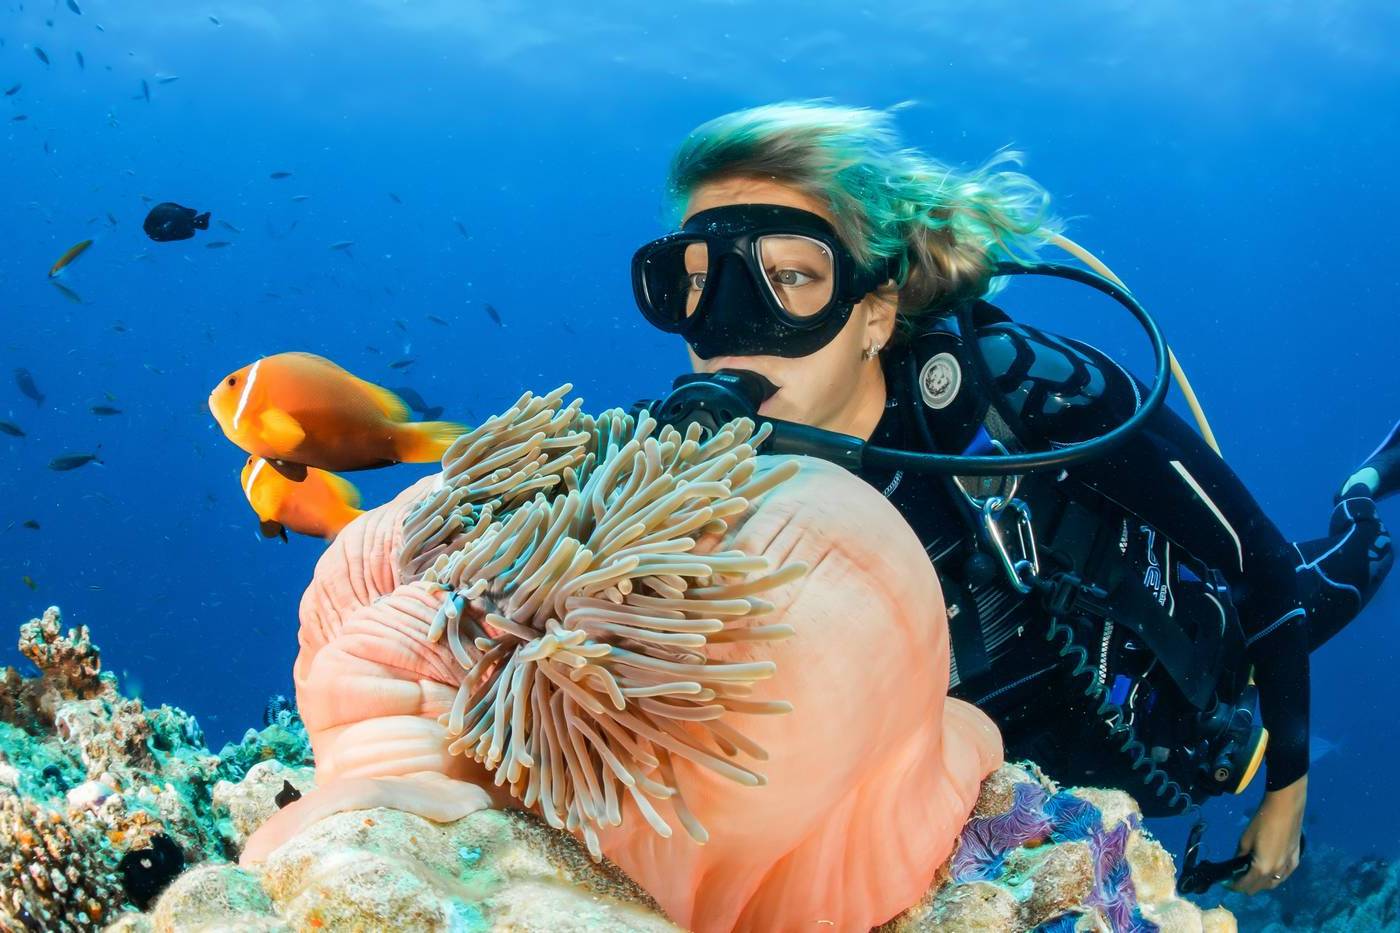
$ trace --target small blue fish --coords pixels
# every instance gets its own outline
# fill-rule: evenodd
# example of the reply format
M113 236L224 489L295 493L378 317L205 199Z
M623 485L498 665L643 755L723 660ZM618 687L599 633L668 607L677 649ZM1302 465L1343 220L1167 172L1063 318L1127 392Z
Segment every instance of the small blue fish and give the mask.
M223 26L219 18L213 15L209 15L208 18L211 23L216 26Z
M82 11L76 0L67 0L67 6L75 15L82 15Z
M85 69L85 59L81 51L76 51L75 53L76 59L80 69Z
M141 83L142 93L142 97L148 104L151 100L150 87L146 80L142 79Z
M48 56L42 48L36 46L34 49L35 54L43 64L47 66L50 64L50 60Z

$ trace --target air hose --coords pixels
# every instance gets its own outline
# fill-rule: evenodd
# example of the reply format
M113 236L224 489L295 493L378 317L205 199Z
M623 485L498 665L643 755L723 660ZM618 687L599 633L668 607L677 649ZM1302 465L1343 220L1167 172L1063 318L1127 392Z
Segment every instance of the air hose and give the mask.
M1073 630L1056 615L1048 614L1049 624L1045 631L1045 640L1055 648L1059 657L1070 659L1073 664L1068 676L1084 681L1082 695L1098 703L1093 715L1107 729L1106 742L1127 758L1131 769L1145 787L1179 814L1199 812L1200 807L1185 789L1152 760L1149 750L1137 736L1124 708L1110 698L1104 685L1098 682L1098 670L1089 660L1088 650L1075 643Z

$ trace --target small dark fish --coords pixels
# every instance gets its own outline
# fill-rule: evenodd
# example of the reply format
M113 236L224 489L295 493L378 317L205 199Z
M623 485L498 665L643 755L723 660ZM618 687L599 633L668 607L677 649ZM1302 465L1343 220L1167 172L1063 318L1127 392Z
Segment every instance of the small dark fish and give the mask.
M408 326L406 322L401 319L396 319L393 320L395 324L401 331L408 332Z
M310 195L300 194L299 195L295 195L290 198L291 202L299 203L303 202L309 199Z
M33 591L38 589L38 585L32 577L28 575L24 575L21 579L24 584Z
M34 49L35 54L43 64L47 66L50 64L50 60L48 56L42 48L36 46Z
M424 400L420 394L410 387L391 388L390 391L407 403L411 410L420 415L423 420L439 420L444 410L442 406L431 406Z
M105 214L110 225L114 226L118 225L119 222L115 216L112 213L108 212Z
M148 104L151 99L150 88L148 82L142 78L141 84L142 92L142 97Z
M417 359L410 357L406 357L390 363L389 368L397 370L405 369L415 363Z
M429 321L442 326L450 326L449 322L443 318L433 314L427 314L426 317Z
M93 414L104 416L110 416L122 414L122 410L108 405L94 405L89 408Z
M112 324L111 329L116 332L121 333L127 332L128 328L123 322L117 321Z
M230 241L216 240L217 241L212 241L205 244L206 249L218 249L227 247L232 245Z
M275 171L270 173L269 178L273 180L282 180L291 177L293 173L289 171Z
M143 202L144 203L152 203L155 199L144 194L138 195Z
M31 530L40 530L42 525L36 520L30 519L22 522L22 527Z
M288 781L284 779L284 783L282 789L274 796L274 801L279 809L284 808L291 803L301 799L302 795L300 791Z
M76 59L80 69L85 69L85 59L80 50L75 52Z
M464 238L469 240L470 236L466 228L461 221L454 218L453 222L459 232Z
M70 10L77 15L82 15L82 11L76 0L67 0L67 5Z
M169 84L179 80L179 75L157 75L156 79L159 84Z
M382 351L378 348L371 345L365 345L365 350L371 352L375 354L381 354Z
M503 326L503 322L498 310L492 305L487 303L483 306L485 311L492 321L499 326Z
M28 118L26 114L17 114L11 118L11 122L19 122L26 121Z
M49 468L54 471L70 471L95 462L101 465L102 462L95 453L91 454L67 454L57 457L50 461Z
M162 202L151 209L143 223L143 228L150 239L159 242L168 242L192 238L197 230L208 230L210 213L206 212L201 214L192 209L173 202Z
M241 234L244 230L226 221L220 220L219 225L228 230L236 234Z
M388 196L394 203L399 204L403 203L400 197L396 193L392 192L388 192Z
M22 82L16 84L5 90L4 96L14 96L23 88Z
M216 26L221 26L222 24L221 20L217 17L209 14L208 18L210 22Z
M43 144L43 149L46 155L51 154L52 150L48 141L46 139Z
M354 245L354 241L338 241L331 244L329 248L332 250L343 251L347 251Z
M80 256L93 242L90 238L79 242L71 247L56 261L48 272L48 276L52 278L56 276L65 268Z
M0 420L0 433L16 437L23 437L27 434L17 425L7 421Z
M83 304L84 301L80 294L56 280L50 280L50 284L55 288L69 301L76 304Z

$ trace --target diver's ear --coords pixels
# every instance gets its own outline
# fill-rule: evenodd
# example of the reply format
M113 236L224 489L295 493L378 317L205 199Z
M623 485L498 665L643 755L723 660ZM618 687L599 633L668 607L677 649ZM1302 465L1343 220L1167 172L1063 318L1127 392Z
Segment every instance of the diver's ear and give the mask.
M890 342L895 328L898 306L898 287L892 279L865 296L856 307L866 315L866 329L872 343L886 347Z

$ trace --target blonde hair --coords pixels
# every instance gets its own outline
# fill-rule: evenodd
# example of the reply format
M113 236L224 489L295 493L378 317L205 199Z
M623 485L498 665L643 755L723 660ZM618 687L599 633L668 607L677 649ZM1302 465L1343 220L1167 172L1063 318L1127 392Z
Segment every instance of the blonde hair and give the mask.
M847 107L817 101L772 104L729 113L702 124L687 136L672 160L666 185L672 211L678 220L695 188L724 177L758 177L786 183L829 206L839 236L857 261L868 269L890 256L897 259L899 333L907 334L921 319L987 292L993 264L999 261L1030 262L1037 246L1061 229L1061 222L1049 213L1049 194L1031 178L1013 169L1021 164L1020 153L1003 149L974 171L959 171L913 149L903 147L893 124L894 111Z

